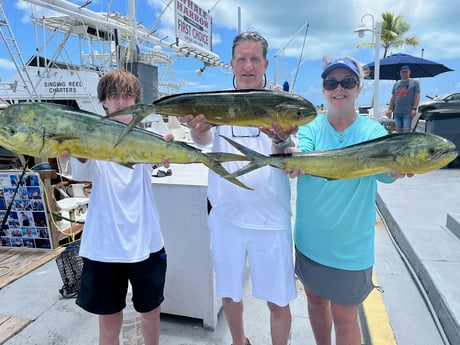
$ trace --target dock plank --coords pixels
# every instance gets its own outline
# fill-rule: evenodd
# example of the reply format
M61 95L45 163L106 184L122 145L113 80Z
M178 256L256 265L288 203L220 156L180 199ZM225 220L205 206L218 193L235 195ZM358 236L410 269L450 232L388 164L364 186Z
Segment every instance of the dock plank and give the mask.
M11 283L28 273L57 257L65 248L63 247L59 247L53 250L23 249L8 248L6 249L0 248L0 289L1 289Z
M0 313L0 344L2 344L26 327L32 320L12 316L2 315Z

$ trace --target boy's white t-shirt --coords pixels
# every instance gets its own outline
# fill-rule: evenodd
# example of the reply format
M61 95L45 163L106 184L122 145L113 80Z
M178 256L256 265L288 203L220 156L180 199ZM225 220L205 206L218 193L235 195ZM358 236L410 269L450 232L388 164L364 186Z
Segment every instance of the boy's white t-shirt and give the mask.
M143 261L149 257L150 253L159 251L164 245L158 214L152 190L151 182L152 166L147 164L137 164L131 169L115 163L102 161L89 160L85 163L80 163L77 159L71 158L72 178L76 180L93 182L80 248L80 256L103 262L120 262L127 263Z

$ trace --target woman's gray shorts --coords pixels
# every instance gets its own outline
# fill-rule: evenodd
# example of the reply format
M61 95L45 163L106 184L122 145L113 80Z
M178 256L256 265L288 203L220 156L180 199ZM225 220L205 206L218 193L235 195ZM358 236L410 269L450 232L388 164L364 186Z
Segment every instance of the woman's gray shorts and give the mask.
M354 306L362 303L375 286L373 285L372 278L373 267L363 270L354 271L338 269L322 265L311 260L296 249L296 253L295 272L304 286L316 294L337 304L348 306Z

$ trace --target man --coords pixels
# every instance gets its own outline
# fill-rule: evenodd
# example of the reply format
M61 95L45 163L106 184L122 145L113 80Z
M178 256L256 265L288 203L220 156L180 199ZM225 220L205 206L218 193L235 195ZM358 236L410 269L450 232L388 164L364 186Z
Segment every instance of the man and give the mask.
M234 345L249 345L250 343L245 334L243 322L243 300L246 264L248 259L254 296L267 302L270 314L272 345L287 345L291 326L291 315L288 303L296 297L292 252L290 196L290 186L287 178L281 170L270 167L265 167L239 177L241 181L255 190L246 190L232 184L210 171L208 182L208 196L211 207L208 223L211 234L211 254L216 277L216 295L222 297L224 311L230 330ZM204 145L213 142L213 151L228 152L238 152L219 135L224 135L254 150L266 154L283 152L285 147L291 146L290 134L297 132L297 125L283 130L275 121L271 128L252 128L232 126L220 126L212 128L205 122L205 115L201 114L196 116L188 115L181 119L191 128L191 137L197 144ZM231 66L234 74L234 88L239 89L260 89L264 87L266 70L268 65L267 55L268 43L258 32L245 32L236 36L233 42ZM224 164L230 172L245 166L246 162L232 162Z
M420 99L420 86L418 81L410 78L410 70L408 66L402 66L400 69L401 80L397 81L394 85L392 91L392 95L387 112L387 115L390 119L392 112L395 122L395 130L398 132L410 132L412 127L412 120L416 115L418 106Z

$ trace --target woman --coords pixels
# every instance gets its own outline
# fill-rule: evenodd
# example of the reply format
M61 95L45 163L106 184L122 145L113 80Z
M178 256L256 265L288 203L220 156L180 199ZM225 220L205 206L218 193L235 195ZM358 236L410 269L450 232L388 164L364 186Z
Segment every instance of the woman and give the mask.
M336 344L357 345L361 344L361 339L358 321L358 307L365 299L374 287L372 280L372 272L374 260L374 229L376 218L375 203L377 188L377 180L387 183L404 176L395 171L385 174L335 181L329 181L323 178L304 175L307 172L290 172L291 177L299 176L297 187L297 208L294 237L296 248L295 270L306 291L311 325L318 345L331 345L331 327L334 325ZM328 113L319 115L313 122L299 128L299 150L305 152L341 148L389 134L384 127L371 119L356 115L355 102L360 93L364 77L363 69L355 60L346 57L337 59L326 65L321 75L323 79L323 93L328 105Z

